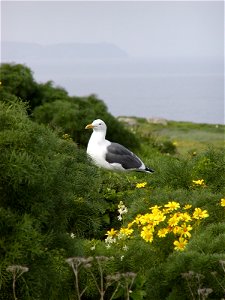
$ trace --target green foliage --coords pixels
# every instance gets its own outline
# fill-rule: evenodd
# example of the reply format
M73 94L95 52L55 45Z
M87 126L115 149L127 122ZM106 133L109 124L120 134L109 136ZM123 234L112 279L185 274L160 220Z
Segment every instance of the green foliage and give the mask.
M161 153L165 153L173 155L176 154L176 146L171 141L167 140L168 141L164 141L160 143L155 143L154 146L158 149L159 149Z
M62 288L63 277L57 278L61 274L57 271L60 266L55 263L55 259L61 261L62 267L67 253L74 253L73 248L74 241L69 235L72 231L75 236L89 237L94 236L101 223L99 218L101 212L97 192L95 186L98 182L98 176L95 169L87 164L85 153L77 148L73 142L60 139L50 130L29 120L26 114L25 106L18 102L13 105L5 104L2 101L0 111L1 128L0 137L0 144L1 156L0 161L1 171L0 178L1 198L0 203L1 223L1 257L4 258L2 268L3 272L1 286L9 289L9 278L5 274L6 266L10 264L23 264L28 265L30 270L26 275L26 284L32 291L32 298L55 299L51 291L56 292ZM31 278L36 278L35 283Z
M224 275L225 273L224 265L225 257L224 251L225 243L224 223L208 226L204 232L195 235L189 245L188 250L178 254L170 256L164 267L165 280L167 281L168 289L172 287L172 294L181 293L183 289L187 291L186 299L191 299L190 288L188 292L188 284L196 298L193 299L198 299L198 289L203 288L209 288L213 290L209 297L211 299L219 299L223 297L225 291L220 287L225 285Z
M30 99L34 104L33 103L33 107L39 106L47 102L47 103L56 101L57 100L64 100L69 99L69 97L67 91L61 87L55 87L52 81L47 81L49 82L38 84L38 88L36 93L34 96L34 98Z
M24 101L28 101L34 96L36 92L37 86L33 78L33 74L29 68L23 65L19 64L9 64L5 63L1 65L0 72L1 89L3 89L5 93L11 94L24 100Z
M93 95L85 98L81 98L75 97L66 100L57 100L52 103L46 103L42 105L35 109L33 114L34 120L40 123L49 124L53 128L57 128L63 132L68 133L78 145L86 146L88 142L90 135L88 132L84 133L84 129L87 124L91 123L94 119L101 118L108 124L107 136L110 140L114 140L122 143L130 147L134 148L134 147L138 148L139 143L132 133L131 133L124 128L122 124L117 121L109 112L108 114L107 108L104 103Z
M212 188L213 191L223 191L225 187L225 158L224 151L222 150L217 150L211 147L205 153L200 155L196 157L196 160L194 168L194 174L196 177L203 178L208 186Z
M197 148L195 153L183 155L179 153L179 140L176 148L169 137L157 139L156 132L159 128L155 125L150 125L141 120L136 129L138 134L120 123L109 113L105 104L94 95L86 97L70 97L64 89L55 86L50 82L39 84L35 82L31 70L23 65L2 64L1 68L0 107L0 277L0 300L13 299L13 270L17 268L29 270L16 278L15 293L17 298L22 300L39 299L48 300L77 299L73 270L66 260L72 257L93 257L91 269L79 269L79 282L81 290L85 290L82 299L93 300L101 298L96 283L101 284L101 273L98 262L98 256L107 258L102 262L103 287L109 279L113 281L104 295L104 300L109 300L116 289L113 299L131 299L136 300L223 299L225 289L225 252L225 207L221 207L221 199L225 197L225 177L224 150L214 146L204 150ZM186 248L181 252L175 252L169 238L157 239L155 243L147 243L141 238L130 239L120 247L107 248L105 241L107 229L124 227L139 214L146 214L153 205L164 205L170 201L176 201L183 205L188 204L208 211L209 217L193 228L192 235ZM83 149L89 139L90 133L84 130L85 125L97 118L103 118L108 125L108 138L137 150L137 154L150 166L156 170L152 175L140 173L112 173L93 166ZM207 130L212 134L222 133L223 127L215 128L209 125L181 124L172 122L168 124L168 128L161 124L160 130L168 132L170 127L173 134L181 130L186 135L190 129L198 130L198 138L203 129L205 141ZM119 220L118 206L122 200L129 211ZM133 277L131 292L126 291ZM196 185L193 180L203 182ZM137 183L145 183L138 187Z
M62 88L58 87L54 87L51 81L43 84L39 84L34 81L33 74L31 70L27 67L23 65L19 64L9 64L5 63L1 64L0 71L1 90L0 94L3 101L8 101L13 95L29 103L29 106L31 110L40 105L46 102L52 102L56 100L68 98L68 93Z

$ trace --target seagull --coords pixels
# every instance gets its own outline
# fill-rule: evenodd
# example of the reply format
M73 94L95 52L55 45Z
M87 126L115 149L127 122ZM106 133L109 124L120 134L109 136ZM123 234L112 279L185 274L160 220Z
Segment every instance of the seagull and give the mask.
M87 125L84 129L93 129L93 132L89 140L87 148L87 153L92 159L95 164L100 167L111 170L118 171L139 171L153 174L154 170L146 166L139 157L129 150L122 145L118 143L111 142L105 139L107 127L104 121L100 119L98 119Z

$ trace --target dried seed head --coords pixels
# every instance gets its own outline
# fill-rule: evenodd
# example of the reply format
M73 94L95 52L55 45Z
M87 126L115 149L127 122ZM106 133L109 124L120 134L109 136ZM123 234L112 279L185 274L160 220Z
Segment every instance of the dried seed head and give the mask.
M135 278L137 274L132 272L127 272L122 274L124 278Z
M66 258L66 262L71 266L73 265L77 265L84 264L82 265L89 264L93 259L93 257L82 257L76 256L78 257L71 257L67 259Z
M29 270L29 268L24 266L18 265L11 265L12 266L8 266L6 269L6 271L13 273L21 273L21 274L25 272L28 272Z
M97 256L95 257L98 262L105 262L111 259L109 258L111 257L103 256Z
M118 272L116 273L111 275L107 275L106 278L106 279L108 282L112 282L119 281L121 278L122 274Z
M213 292L214 291L210 288L201 288L203 289L198 289L198 293L199 297L200 295L204 297L208 297L209 294Z
M92 267L92 264L88 263L86 264L84 264L84 268L86 268L87 269Z
M225 267L225 260L219 260L219 262L224 270Z

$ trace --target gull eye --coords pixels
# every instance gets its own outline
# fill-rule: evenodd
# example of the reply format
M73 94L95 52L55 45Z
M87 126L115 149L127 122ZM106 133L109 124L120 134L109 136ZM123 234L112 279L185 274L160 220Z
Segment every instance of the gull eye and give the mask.
M99 125L102 125L102 123L99 123Z

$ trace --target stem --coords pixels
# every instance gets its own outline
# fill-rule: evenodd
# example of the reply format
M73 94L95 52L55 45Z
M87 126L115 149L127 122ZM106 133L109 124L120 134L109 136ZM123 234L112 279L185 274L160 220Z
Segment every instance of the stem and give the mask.
M125 277L125 281L126 295L126 300L129 300L130 296L129 298L129 285L126 278Z
M99 262L98 260L99 271L100 273L100 294L101 298L99 299L103 300L104 298L105 291L104 290L103 275L103 271L100 263Z
M120 286L120 282L118 282L116 288L113 293L109 300L113 300L113 298L118 290L119 286Z
M82 296L86 290L87 289L87 285L80 294L80 297L82 297Z
M79 286L78 279L78 274L77 269L74 274L75 274L75 284L77 292L78 299L80 300L81 299L80 294Z
M101 293L101 291L99 287L95 277L92 271L90 269L90 273L94 281L98 291L99 291L100 295Z
M16 272L13 272L13 292L14 300L17 300L16 293L15 288L16 290Z
M224 287L221 283L217 278L216 275L213 274L214 277L219 285L220 285L224 292L225 292L225 288Z
M128 286L128 299L130 299L130 291L135 279L136 278L132 278L132 280L130 284L130 286Z
M193 300L195 300L195 297L193 293L190 285L188 280L185 281L187 281L187 285L190 292Z
M81 296L79 288L78 275L78 270L79 264L75 264L77 265L75 267L73 262L72 267L75 277L75 287L77 292L78 300L81 300Z

